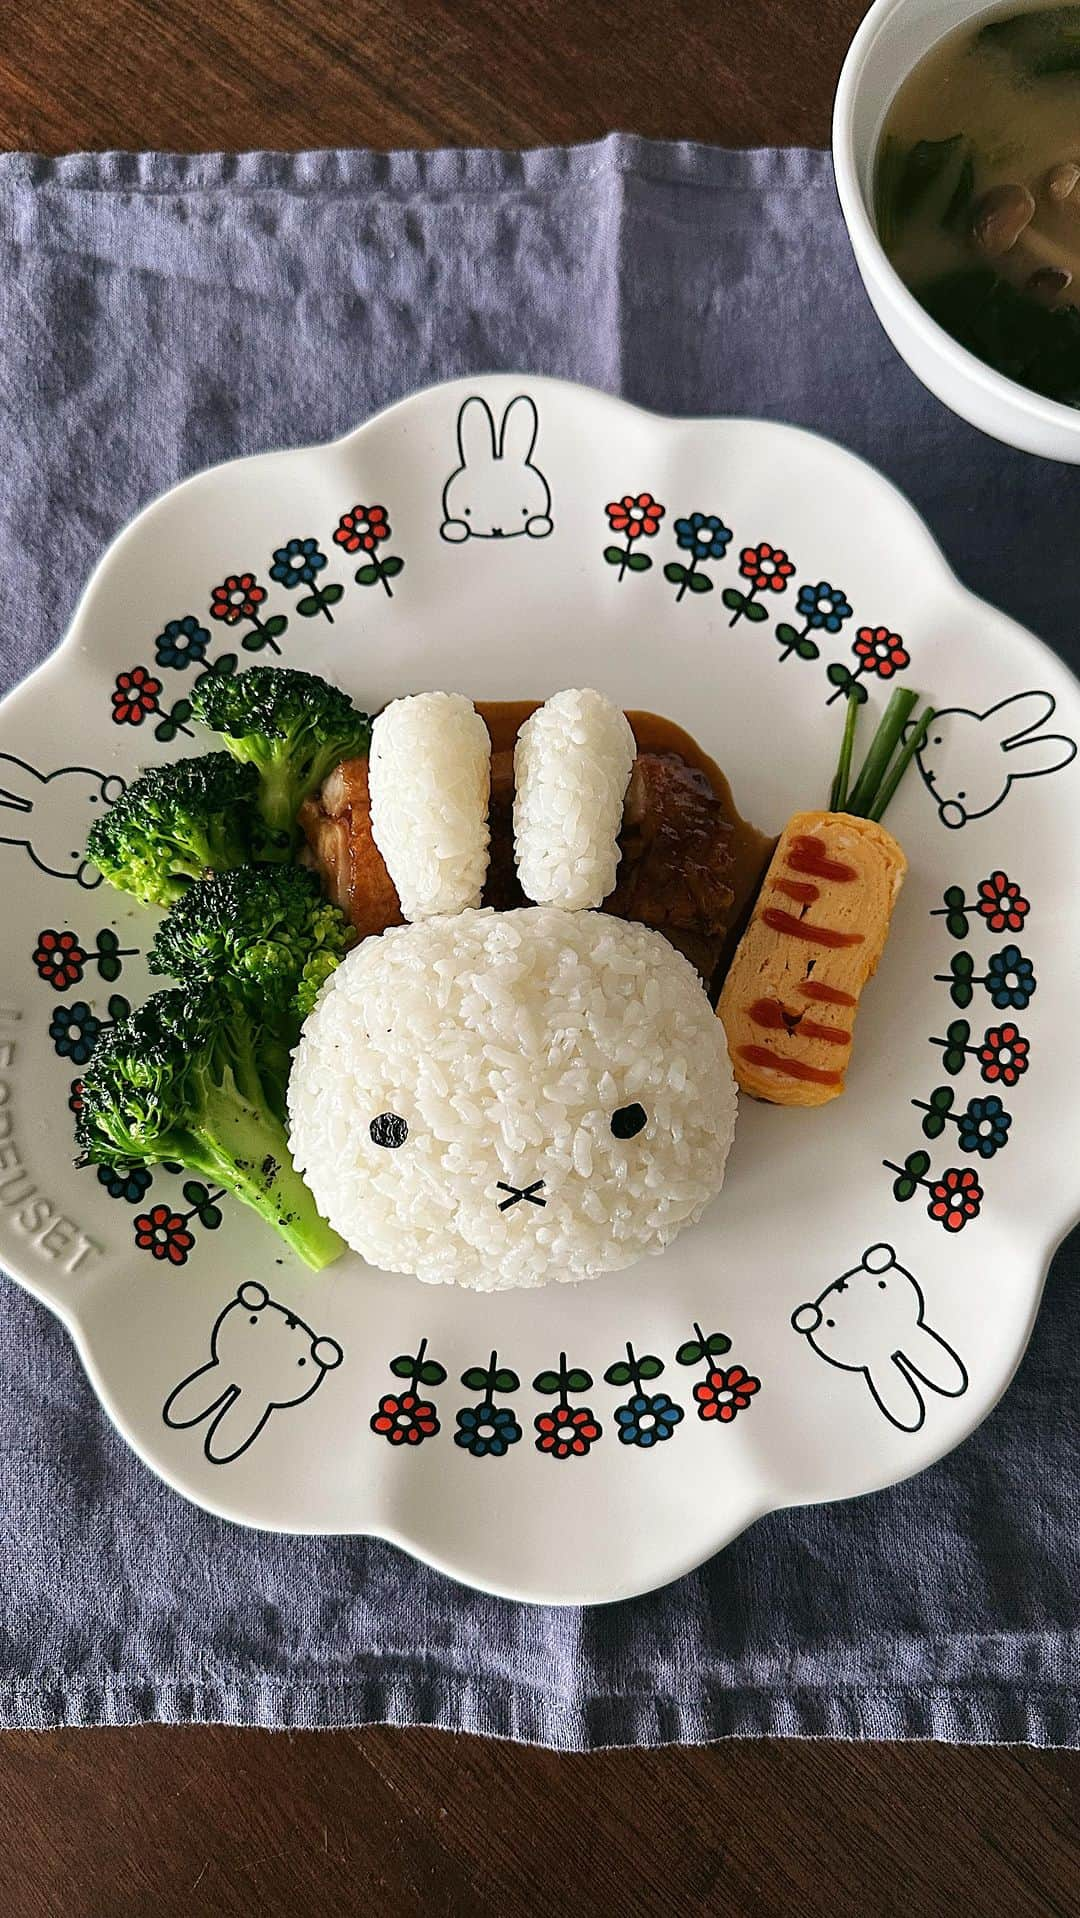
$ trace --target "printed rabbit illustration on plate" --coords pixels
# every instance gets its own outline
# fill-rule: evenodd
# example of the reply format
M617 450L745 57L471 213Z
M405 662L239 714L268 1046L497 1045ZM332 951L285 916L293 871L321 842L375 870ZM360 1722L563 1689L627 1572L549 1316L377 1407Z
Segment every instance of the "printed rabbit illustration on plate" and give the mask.
M525 535L535 539L548 536L553 530L550 489L544 475L533 459L540 424L535 403L528 395L517 395L505 407L498 430L489 405L477 394L463 402L456 421L459 464L443 488L441 537L455 545L473 538L503 539Z
M813 1300L799 1306L792 1315L792 1325L824 1361L841 1369L863 1374L873 1399L888 1421L904 1432L918 1432L926 1418L926 1402L922 1387L948 1398L960 1397L968 1387L968 1373L955 1351L926 1323L923 1293L913 1276L899 1264L892 1246L882 1243L867 1248L860 1264L831 1283Z
M625 715L596 691L557 693L521 726L515 750L514 832L518 878L532 905L498 912L479 907L488 859L490 740L482 716L459 694L429 693L393 701L373 723L369 769L372 834L395 883L406 922L363 940L332 974L304 1028L289 1083L292 1151L321 1211L351 1247L375 1266L489 1292L616 1271L666 1246L719 1192L735 1123L736 1093L723 1027L693 966L659 931L595 910L612 890L619 853L617 836L637 744Z
M202 1445L206 1457L212 1464L228 1464L245 1452L262 1431L272 1413L307 1402L321 1384L326 1373L341 1364L344 1354L336 1340L319 1334L275 1300L259 1282L245 1281L217 1318L210 1336L211 1359L180 1382L167 1399L162 1414L166 1426L181 1430L209 1421Z
M1078 749L1071 737L1041 731L1056 709L1056 701L1049 692L1036 690L1010 696L981 713L960 706L938 710L928 736L916 758L924 782L938 808L939 818L947 828L958 830L971 820L992 813L1004 802L1014 782L1053 773L1071 763Z
M100 885L102 876L86 858L85 843L88 831L104 807L114 802L125 788L123 778L81 766L66 766L45 774L13 754L0 753L0 843L24 847L38 869L60 878L73 879L86 890Z

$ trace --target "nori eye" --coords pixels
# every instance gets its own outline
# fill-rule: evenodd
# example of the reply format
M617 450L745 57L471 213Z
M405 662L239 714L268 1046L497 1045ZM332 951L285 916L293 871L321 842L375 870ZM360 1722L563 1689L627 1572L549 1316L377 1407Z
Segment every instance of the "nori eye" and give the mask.
M616 1138L628 1139L637 1135L647 1125L647 1115L640 1103L634 1102L616 1110L611 1119L611 1131Z
M408 1127L406 1121L395 1113L389 1111L380 1114L370 1122L370 1135L374 1144L387 1148L398 1148L406 1142L408 1135Z

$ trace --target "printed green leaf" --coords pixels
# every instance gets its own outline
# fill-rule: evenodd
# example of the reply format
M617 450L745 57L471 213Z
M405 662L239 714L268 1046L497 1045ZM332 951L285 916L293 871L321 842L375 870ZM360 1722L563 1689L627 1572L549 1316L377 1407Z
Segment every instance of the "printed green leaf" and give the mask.
M931 1093L930 1104L935 1111L946 1113L951 1110L954 1098L954 1088L942 1086L937 1088Z
M393 578L399 575L404 568L405 562L399 555L391 554L381 560L380 565L382 576Z
M640 551L630 553L627 562L629 569L636 572L642 572L651 568L652 560L648 554Z
M435 1386L445 1381L447 1375L444 1367L433 1361L425 1361L417 1375L419 1381L426 1385Z
M266 642L263 629L256 629L249 632L242 638L241 644L244 651L255 652L262 650Z
M744 595L734 587L729 587L722 590L722 603L733 611L742 611L747 603Z
M365 586L371 586L378 582L379 575L378 568L374 563L368 562L363 565L356 571L355 576L356 581Z
M342 597L344 589L340 583L332 582L321 588L321 596L324 603L331 605L336 604Z
M925 1137L935 1139L941 1136L945 1129L945 1119L940 1113L932 1112L926 1114L922 1122L922 1130Z
M731 1339L724 1334L718 1332L709 1336L706 1342L706 1351L713 1356L720 1356L731 1350Z
M107 1008L110 1019L116 1021L124 1019L129 1015L131 1008L127 999L121 995L111 995L107 1003Z
M198 675L198 681L206 676L223 677L230 676L235 673L237 666L237 656L233 653L226 653L219 656L207 665L204 672Z
M604 1373L605 1381L615 1386L621 1387L629 1384L633 1376L627 1361L621 1361L613 1364Z
M265 639L275 639L286 631L288 624L287 616L276 614L265 620L262 624L262 633Z
M971 1030L969 1024L965 1019L949 1023L946 1036L950 1046L966 1047L969 1042Z
M583 1369L578 1368L568 1371L566 1382L567 1390L576 1393L587 1391L592 1384L591 1375Z
M483 1391L487 1389L488 1376L486 1370L481 1367L470 1367L462 1376L461 1382L470 1391Z
M678 585L683 583L687 577L687 568L677 561L668 561L663 568L664 577L671 583Z
M494 1389L501 1393L509 1393L517 1390L520 1384L519 1376L512 1370L508 1368L499 1368L494 1375Z
M163 743L171 743L177 736L178 728L170 718L164 718L155 726L154 735L156 739Z
M969 922L967 916L963 911L949 912L946 923L949 934L956 939L965 939L969 931Z
M216 1204L209 1203L199 1209L199 1219L205 1229L216 1230L222 1222L222 1212Z
M680 1345L676 1354L676 1359L679 1364L686 1366L694 1365L700 1362L704 1354L702 1345L697 1340L691 1340Z
M964 1068L966 1061L966 1046L951 1046L944 1049L943 1056L943 1068L951 1074L955 1075L960 1073Z
M108 983L114 983L122 973L122 964L120 959L110 954L102 954L97 961L97 970L100 977Z
M747 600L744 607L745 616L753 622L764 621L767 617L767 609L761 602L754 600Z
M620 565L625 557L625 549L614 545L610 545L604 549L603 556L606 562L612 565Z
M119 948L119 937L111 928L103 928L98 932L96 937L97 949L99 953L115 953Z
M905 1171L913 1178L917 1180L923 1178L929 1169L931 1157L920 1149L907 1156L904 1162Z
M209 1199L209 1189L200 1181L186 1181L182 1188L183 1195L188 1204L195 1207L200 1207Z
M170 719L180 725L190 719L192 710L190 699L182 698L174 703L169 714Z
M664 1369L662 1361L654 1355L646 1355L639 1360L638 1367L638 1374L642 1380L649 1380L657 1378Z
M708 575L696 570L688 576L688 584L691 591L698 594L708 593L714 590L714 583Z
M893 1195L899 1202L906 1202L913 1197L918 1188L915 1180L902 1174L893 1183Z
M296 610L301 616L310 617L317 614L322 610L320 598L315 595L308 595L298 601Z
M410 1355L403 1354L392 1360L389 1368L393 1376L412 1379L414 1366L414 1358Z
M954 885L947 888L943 895L943 905L950 910L958 910L963 909L965 902L964 889L958 885Z
M818 658L820 649L815 642L807 637L801 637L797 642L795 648L797 656L801 659L809 661Z
M841 662L831 662L827 669L827 678L832 685L842 688L848 686L853 679L853 675L848 667Z
M798 630L789 623L781 622L775 629L775 637L779 643L792 649L796 647L800 637Z
M970 1005L974 996L972 982L974 970L974 961L971 954L964 952L955 954L951 963L949 976L951 980L950 996L954 1004L962 1010Z
M557 1393L562 1389L558 1374L553 1371L545 1371L536 1376L533 1382L534 1390L544 1394L552 1394Z

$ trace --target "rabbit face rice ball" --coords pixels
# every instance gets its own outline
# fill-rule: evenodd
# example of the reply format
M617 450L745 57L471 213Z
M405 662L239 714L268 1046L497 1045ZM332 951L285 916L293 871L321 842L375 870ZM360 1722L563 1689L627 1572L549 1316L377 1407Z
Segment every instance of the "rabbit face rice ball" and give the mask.
M539 905L497 914L479 908L391 930L355 949L329 979L296 1049L289 1087L292 1152L326 1218L373 1265L484 1291L587 1278L662 1250L720 1189L736 1118L736 1090L723 1031L692 967L659 933L600 914Z

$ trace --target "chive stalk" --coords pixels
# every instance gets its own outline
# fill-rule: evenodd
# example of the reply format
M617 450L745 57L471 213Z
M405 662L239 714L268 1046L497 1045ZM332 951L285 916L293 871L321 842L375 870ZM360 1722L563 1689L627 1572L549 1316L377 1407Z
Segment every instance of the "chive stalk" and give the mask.
M859 702L850 693L837 767L830 794L829 810L880 822L914 756L922 746L935 711L929 706L912 724L906 741L904 735L921 695L897 688L893 693L875 732L860 771L849 793L849 785Z
M872 820L879 822L892 799L912 759L924 743L928 729L935 716L935 710L928 706L912 727L908 739L894 761L891 769L882 782L867 815Z
M839 758L830 796L830 810L836 812L845 811L853 754L855 734L860 701L849 694Z
M902 737L904 728L918 702L918 693L897 689L893 693L873 737L861 770L850 793L847 810L855 816L867 816L894 752Z

